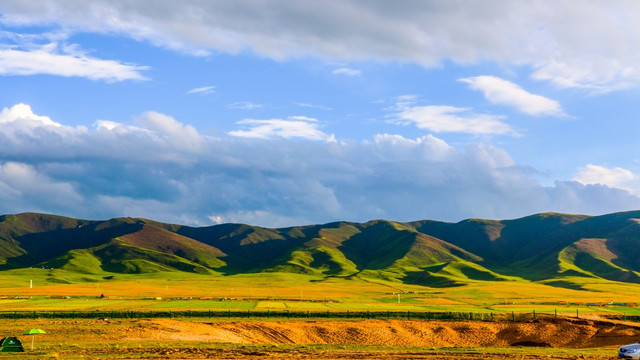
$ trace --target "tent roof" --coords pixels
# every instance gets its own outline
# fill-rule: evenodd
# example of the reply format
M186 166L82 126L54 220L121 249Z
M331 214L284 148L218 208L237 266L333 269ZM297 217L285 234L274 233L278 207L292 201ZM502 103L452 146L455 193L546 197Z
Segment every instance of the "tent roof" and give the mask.
M15 345L22 345L21 341L16 337L10 336L11 337L6 337L1 340L0 341L0 346Z
M0 341L0 352L19 351L24 351L23 345L22 344L20 340L16 337L6 337L1 340Z

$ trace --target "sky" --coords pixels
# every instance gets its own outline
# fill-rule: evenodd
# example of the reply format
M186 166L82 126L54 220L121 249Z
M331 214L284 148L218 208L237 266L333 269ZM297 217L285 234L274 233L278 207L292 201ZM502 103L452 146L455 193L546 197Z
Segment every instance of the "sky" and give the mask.
M548 211L592 215L640 209L640 46L639 1L512 1L260 0L95 0L91 1L3 0L0 4L0 213L42 212L86 219L104 219L129 216L200 227L229 222L273 227L380 219L407 221L427 219L455 222L470 218L511 219Z

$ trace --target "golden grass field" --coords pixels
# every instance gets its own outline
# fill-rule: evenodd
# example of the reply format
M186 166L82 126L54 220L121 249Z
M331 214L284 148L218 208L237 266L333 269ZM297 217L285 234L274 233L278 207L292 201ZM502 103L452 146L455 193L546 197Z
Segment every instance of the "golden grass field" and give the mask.
M485 282L481 281L470 282L463 286L447 288L433 288L376 280L332 278L322 280L302 275L276 273L226 276L187 275L181 278L172 273L168 278L130 275L123 275L111 280L63 284L36 277L31 288L27 275L0 277L0 310L39 310L43 309L108 310L171 309L226 309L230 307L270 310L294 309L316 311L337 310L383 310L438 311L529 311L537 309L541 311L557 311L573 313L578 308L585 313L635 313L637 308L603 307L587 307L586 304L637 303L640 285L587 279L582 279L584 290L575 290L522 281ZM224 298L242 300L242 304L231 305L234 301L228 302L218 300ZM174 300L187 298L198 299L210 299L196 301ZM106 300L94 301L101 295L105 295ZM51 297L68 297L72 298L68 299L51 299ZM32 298L29 300L19 300L15 297Z
M618 346L640 340L640 329L632 323L621 324L603 320L607 315L640 313L635 306L587 307L588 303L635 303L640 287L632 284L592 281L583 283L584 290L575 290L522 281L504 282L470 282L464 286L449 288L433 288L374 280L332 278L321 280L308 276L278 273L221 277L176 274L147 276L124 275L104 281L57 283L38 272L31 274L8 274L0 279L0 312L69 310L84 311L241 310L269 310L276 314L286 311L336 312L357 311L444 311L516 313L558 314L558 318L547 316L520 322L379 320L286 319L282 316L267 320L234 318L230 319L157 319L8 319L0 320L0 336L18 335L28 328L41 328L49 333L35 338L36 349L19 355L25 359L246 359L252 358L301 359L319 358L326 359L505 359L520 358L543 359L614 359ZM0 359L15 359L16 354L0 354ZM29 348L30 338L20 336ZM545 346L516 346L521 344Z

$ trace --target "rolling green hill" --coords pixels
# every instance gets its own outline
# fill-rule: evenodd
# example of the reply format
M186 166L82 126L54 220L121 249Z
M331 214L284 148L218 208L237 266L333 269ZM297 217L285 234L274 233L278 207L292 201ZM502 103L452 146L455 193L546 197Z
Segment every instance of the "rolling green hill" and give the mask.
M285 273L310 274L320 279L341 278L357 278L438 287L456 286L478 281L535 281L561 287L578 288L580 280L586 278L625 283L640 283L640 211L594 216L545 213L512 220L494 220L472 219L451 223L428 220L405 223L377 220L362 223L340 222L318 225L274 229L240 224L225 224L198 228L135 218L118 218L105 221L90 221L51 215L29 213L0 216L0 271L33 267L63 270L70 273L94 275L106 278L115 274L134 274L176 272L187 272L219 276L247 273Z

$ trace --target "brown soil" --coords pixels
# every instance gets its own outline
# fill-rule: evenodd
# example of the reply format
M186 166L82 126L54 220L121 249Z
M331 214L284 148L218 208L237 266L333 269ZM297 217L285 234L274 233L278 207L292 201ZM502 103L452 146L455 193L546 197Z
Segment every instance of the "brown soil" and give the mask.
M550 319L542 321L522 322L474 322L378 320L354 321L268 321L201 323L164 319L142 320L138 327L131 328L125 337L137 340L151 339L213 342L243 344L339 344L376 345L410 347L470 347L539 346L571 348L613 347L634 342L640 338L640 327L602 321L584 320Z
M640 338L640 326L596 320L548 319L526 322L476 322L377 320L355 321L272 321L204 322L163 319L101 321L95 320L62 320L4 321L0 324L9 336L26 327L39 327L47 330L48 334L37 337L36 344L47 351L42 358L56 357L69 358L74 354L86 359L102 358L105 353L116 352L120 358L145 358L141 353L148 354L148 358L179 359L204 359L208 358L235 359L261 358L292 359L476 359L538 358L569 359L583 358L594 359L614 359L617 346L635 342ZM493 353L469 349L487 347L509 348L513 346L528 347L579 348L609 348L611 356L537 355L541 352L519 350L516 355L502 349ZM317 345L332 344L331 351ZM361 350L354 350L354 345L367 345ZM53 356L48 350L61 349ZM24 345L30 345L29 340L23 337ZM459 347L463 349L451 350L446 347ZM336 345L348 345L343 349Z

